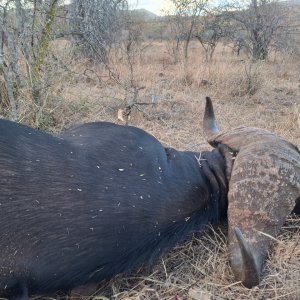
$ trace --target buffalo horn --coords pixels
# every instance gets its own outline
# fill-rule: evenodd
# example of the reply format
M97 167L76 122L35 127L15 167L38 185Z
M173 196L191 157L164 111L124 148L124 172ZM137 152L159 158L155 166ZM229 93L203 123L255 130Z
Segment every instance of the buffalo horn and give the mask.
M206 97L206 103L204 116L203 123L203 128L204 134L208 141L212 139L211 138L220 132L219 128L218 127L214 112L213 107L213 105L210 97Z
M259 275L260 271L257 265L256 261L255 256L251 247L246 241L241 231L238 227L235 227L234 230L235 235L237 239L240 250L241 255L242 267L241 273L242 275L242 281L244 285L248 288L252 288L254 286L259 284Z
M236 279L240 281L247 287L251 288L259 283L259 278L271 241L270 237L277 235L291 211L299 212L300 184L300 152L297 147L274 133L259 128L242 126L220 133L216 122L211 99L207 96L203 128L208 142L215 147L222 144L230 148L236 154L232 169L228 169L229 186L228 193L228 225L229 257L232 269Z

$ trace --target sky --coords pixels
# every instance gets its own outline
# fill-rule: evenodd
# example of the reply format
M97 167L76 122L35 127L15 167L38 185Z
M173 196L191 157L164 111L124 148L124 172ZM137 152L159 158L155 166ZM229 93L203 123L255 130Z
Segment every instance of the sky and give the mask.
M139 9L143 8L148 10L158 15L164 15L163 11L171 11L175 8L172 4L171 0L128 0L130 10L131 9ZM223 3L229 2L226 0L212 0L208 3L214 4L215 3ZM300 0L296 0L299 1L300 1Z
M129 0L130 9L138 9L143 8L148 10L158 15L162 15L162 14L161 10L165 9L170 9L171 5L171 1L169 0Z

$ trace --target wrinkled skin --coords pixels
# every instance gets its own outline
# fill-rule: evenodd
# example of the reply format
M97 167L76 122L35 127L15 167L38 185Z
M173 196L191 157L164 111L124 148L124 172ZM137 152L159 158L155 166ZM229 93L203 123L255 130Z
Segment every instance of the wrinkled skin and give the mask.
M211 145L215 146L221 143L226 145L237 153L229 182L228 207L228 221L229 227L228 235L231 266L237 280L242 281L245 286L249 288L259 284L261 271L266 254L272 238L277 235L287 216L292 211L298 214L300 206L300 153L297 147L275 134L265 130L249 127L239 127L224 133L220 133L214 116L211 100L207 98L204 122L204 129L207 139Z

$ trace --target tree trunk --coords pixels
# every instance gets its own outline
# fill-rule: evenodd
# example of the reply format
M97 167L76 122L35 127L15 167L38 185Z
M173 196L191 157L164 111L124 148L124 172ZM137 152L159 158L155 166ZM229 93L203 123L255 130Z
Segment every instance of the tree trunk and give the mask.
M49 44L50 40L55 17L58 4L59 0L53 0L46 14L46 22L42 32L42 35L38 46L37 56L35 61L32 66L32 79L33 89L32 93L34 100L36 104L41 105L40 94L40 71L44 65L45 59L48 53Z

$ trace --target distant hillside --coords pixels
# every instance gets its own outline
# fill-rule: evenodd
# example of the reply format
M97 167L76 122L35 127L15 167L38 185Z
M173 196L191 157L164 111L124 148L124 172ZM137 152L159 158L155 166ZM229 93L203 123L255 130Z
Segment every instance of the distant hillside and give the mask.
M134 9L130 11L133 14L145 20L146 21L151 21L155 20L160 19L160 16L159 16L154 13L142 8L143 9Z

